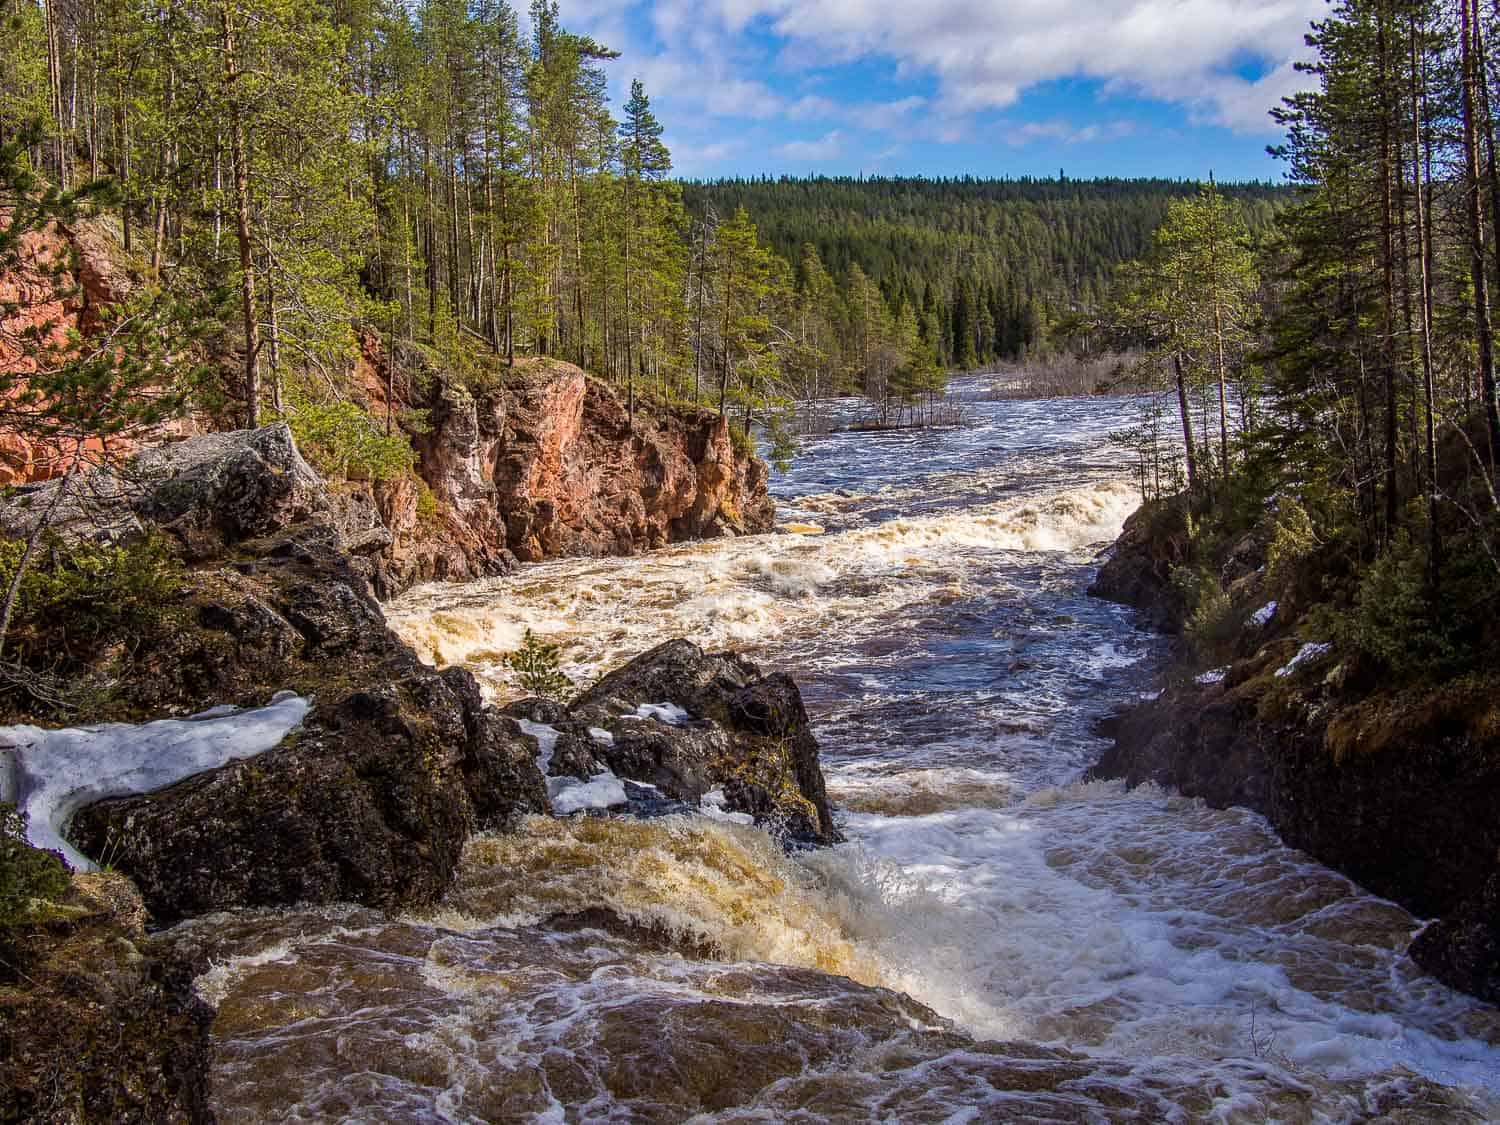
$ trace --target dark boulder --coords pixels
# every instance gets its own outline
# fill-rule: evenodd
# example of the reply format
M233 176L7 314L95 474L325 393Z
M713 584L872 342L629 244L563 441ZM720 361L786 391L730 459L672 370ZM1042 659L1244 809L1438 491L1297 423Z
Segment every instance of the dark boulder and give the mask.
M733 653L707 653L684 639L663 643L601 679L574 702L568 712L578 720L613 732L613 744L595 746L595 753L620 777L654 785L669 797L694 804L712 789L723 788L727 810L750 814L760 824L791 842L832 843L841 838L833 824L814 736L798 689L789 676L763 675L753 663ZM639 713L643 704L672 704L688 713L688 720L676 721Z
M274 749L146 795L100 802L77 814L69 835L86 854L105 856L136 881L158 922L220 909L345 900L391 908L435 901L447 886L473 822L462 766L466 735L459 701L437 676L352 692L336 704L316 708L302 727Z

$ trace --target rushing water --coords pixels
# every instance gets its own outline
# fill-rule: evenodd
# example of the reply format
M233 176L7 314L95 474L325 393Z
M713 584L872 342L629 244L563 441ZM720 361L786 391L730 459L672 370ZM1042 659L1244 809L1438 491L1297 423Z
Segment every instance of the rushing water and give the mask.
M1500 1013L1434 984L1400 953L1419 923L1281 843L1257 815L1214 810L1164 791L1076 781L1102 748L1092 726L1113 707L1150 688L1157 645L1119 609L1084 597L1096 555L1137 501L1106 435L1121 423L1117 401L978 403L964 430L819 437L775 484L784 532L680 547L635 560L555 560L502 580L414 591L389 608L393 623L430 661L468 664L497 698L515 693L498 658L529 627L566 645L576 679L595 675L669 636L738 649L797 676L813 714L846 845L787 858L756 830L699 818L533 820L523 834L472 841L457 886L432 916L392 919L352 908L198 919L177 932L216 958L199 991L219 1004L214 1099L223 1121L776 1120L1488 1120L1500 1117ZM628 927L584 917L565 927L545 920L605 906Z

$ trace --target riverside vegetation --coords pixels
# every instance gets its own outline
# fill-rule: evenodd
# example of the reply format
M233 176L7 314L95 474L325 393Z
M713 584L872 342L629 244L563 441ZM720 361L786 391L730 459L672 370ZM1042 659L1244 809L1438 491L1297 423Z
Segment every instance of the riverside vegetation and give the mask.
M1163 696L1127 718L1102 772L1178 785L1187 792L1263 809L1287 839L1424 914L1444 916L1418 939L1414 955L1453 984L1492 1000L1500 999L1500 834L1500 757L1495 599L1500 586L1500 437L1491 304L1500 276L1500 189L1491 106L1493 16L1466 0L1456 7L1344 1L1308 36L1318 86L1276 111L1288 137L1280 149L1299 194L1258 245L1212 185L1196 199L1173 204L1146 257L1129 271L1095 323L1137 344L1167 390L1147 400L1142 423L1119 438L1134 450L1146 503L1102 571L1096 592L1144 607L1158 624L1181 632L1180 659Z

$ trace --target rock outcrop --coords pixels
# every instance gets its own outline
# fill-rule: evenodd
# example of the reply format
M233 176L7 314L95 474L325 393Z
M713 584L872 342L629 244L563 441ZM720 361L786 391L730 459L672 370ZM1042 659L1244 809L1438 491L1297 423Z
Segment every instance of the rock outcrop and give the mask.
M1170 633L1180 631L1182 624L1182 607L1171 587L1172 571L1186 560L1190 544L1187 520L1187 505L1183 497L1174 497L1143 506L1127 519L1118 540L1109 550L1087 594L1092 596L1130 606L1138 610L1146 627Z
M1261 574L1247 572L1238 546L1224 563L1224 577L1242 627L1231 642L1226 665L1197 676L1177 669L1158 698L1141 703L1111 721L1115 742L1093 769L1093 776L1163 784L1217 806L1242 805L1263 813L1285 841L1425 918L1435 918L1412 945L1412 957L1446 983L1500 1003L1500 792L1500 710L1485 683L1468 677L1439 687L1388 688L1354 655L1298 634L1302 626L1288 603L1272 605ZM1144 573L1161 548L1126 532L1111 561L1117 573ZM1140 602L1149 620L1161 620L1171 587L1159 583L1160 599Z
M704 410L664 408L638 411L633 428L624 407L608 387L571 365L553 360L528 360L478 389L433 365L416 349L402 346L391 360L377 352L364 363L366 396L377 416L385 409L389 391L373 370L393 361L401 377L391 382L403 417L416 410L424 423L410 432L420 475L437 503L426 518L416 516L417 495L405 481L375 488L382 516L395 535L382 578L384 593L427 579L463 580L506 571L516 562L568 555L629 555L679 541L769 530L774 515L764 462L736 447L726 420Z
M755 821L791 843L826 844L842 839L834 826L810 722L795 683L783 674L763 675L755 665L733 653L708 654L684 639L662 644L601 679L570 705L568 716L585 727L609 732L610 740L589 740L596 759L616 775L652 785L670 798L695 805L711 790L722 789L725 809L750 815ZM662 704L671 704L686 714L678 717Z
M0 1121L135 1123L153 1125L209 1121L207 1078L211 1010L192 994L190 973L143 931L144 908L133 886L120 875L76 876L69 892L46 916L0 937Z
M180 602L155 634L134 638L129 654L106 650L78 687L98 700L90 719L190 713L227 702L250 707L287 688L316 702L302 727L275 749L147 795L102 802L75 816L71 835L87 854L102 855L137 881L157 921L237 906L349 900L388 908L432 902L446 889L466 837L478 827L502 827L523 813L547 811L546 795L532 748L509 722L486 708L468 672L428 668L388 629L369 584L375 565L358 552L380 526L373 508L354 512L304 463L284 426L209 436L151 450L138 459L130 476L82 480L58 530L73 538L95 535L118 541L149 533L164 537L187 565ZM51 499L56 482L26 488L0 509L0 528Z
M332 488L335 504L378 529L359 548L371 561L376 595L386 598L421 580L463 581L507 572L516 562L554 556L631 554L687 539L769 530L773 517L765 463L733 441L727 421L705 410L657 405L638 410L632 426L625 408L606 385L563 361L532 358L464 377L439 365L420 345L401 344L389 355L367 332L354 366L352 384L372 418L404 427L417 455L416 473L382 481L350 480ZM0 374L25 377L34 361L19 341L41 332L59 347L76 331L85 335L102 327L109 308L127 299L140 286L145 268L127 254L102 219L26 232L20 240L15 262L0 272ZM68 464L56 448L12 434L0 434L0 485L23 485L59 476ZM142 449L145 462L157 445L215 429L216 419L192 416L171 420L140 434L112 438L107 452L94 440L84 446L87 460L115 462Z

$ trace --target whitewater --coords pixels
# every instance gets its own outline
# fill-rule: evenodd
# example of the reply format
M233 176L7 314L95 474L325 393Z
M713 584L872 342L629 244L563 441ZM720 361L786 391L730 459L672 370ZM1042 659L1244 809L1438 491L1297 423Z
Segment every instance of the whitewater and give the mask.
M1167 791L1078 780L1104 747L1098 720L1153 689L1161 640L1136 628L1127 610L1085 597L1099 554L1140 500L1108 432L1126 424L1121 400L972 402L963 428L817 437L773 484L782 530L770 535L683 545L640 558L555 560L470 586L423 586L386 607L393 627L429 662L469 666L496 701L520 694L502 659L528 628L565 649L565 670L580 684L669 637L733 649L798 678L812 716L845 845L787 856L757 829L713 817L532 819L523 832L471 841L456 886L434 912L393 919L355 908L240 913L185 922L176 935L206 948L213 967L196 986L218 1008L213 1100L221 1121L768 1120L1491 1120L1500 1118L1500 1013L1429 979L1401 953L1422 921L1285 846L1257 814L1210 808Z

